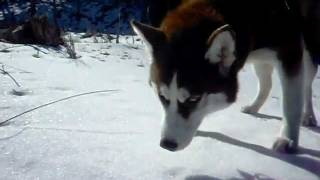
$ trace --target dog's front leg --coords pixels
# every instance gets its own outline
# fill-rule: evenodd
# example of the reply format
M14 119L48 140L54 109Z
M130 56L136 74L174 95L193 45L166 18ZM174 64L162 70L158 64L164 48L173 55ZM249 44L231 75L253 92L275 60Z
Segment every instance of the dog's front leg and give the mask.
M283 97L282 103L283 115L284 116L283 121L283 125L281 131L281 136L274 142L273 149L276 151L286 153L293 153L297 150L299 138L299 129L302 117L303 107L303 73L302 67L296 75L290 76L284 71L283 67L280 67L279 70L280 79L282 87Z
M257 113L267 99L271 89L272 85L272 78L273 66L269 64L261 63L253 63L253 66L255 71L256 77L257 75L259 85L258 86L258 92L255 98L255 99L251 105L246 106L242 108L242 112L252 114Z

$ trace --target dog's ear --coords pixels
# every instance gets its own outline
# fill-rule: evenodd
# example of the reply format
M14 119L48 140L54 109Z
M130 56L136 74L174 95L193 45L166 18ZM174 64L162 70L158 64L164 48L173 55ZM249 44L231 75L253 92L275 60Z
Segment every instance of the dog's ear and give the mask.
M225 25L215 30L210 36L207 42L208 46L209 46L207 51L205 55L205 57L210 63L219 65L219 70L222 75L227 76L228 73L231 66L235 60L236 59L235 54L235 40L234 35L229 25Z
M147 44L151 49L152 50L153 50L163 45L166 39L165 34L159 29L142 23L132 20L131 23L131 25L133 29Z

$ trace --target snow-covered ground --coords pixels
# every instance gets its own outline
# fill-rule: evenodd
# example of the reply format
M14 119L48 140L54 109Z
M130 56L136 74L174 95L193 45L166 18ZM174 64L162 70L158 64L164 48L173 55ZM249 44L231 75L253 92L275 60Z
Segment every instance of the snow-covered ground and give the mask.
M10 47L7 51L0 52L0 65L13 76L22 87L18 88L8 76L0 74L0 122L25 111L49 102L77 94L100 90L117 90L109 92L77 97L41 108L13 119L10 123L0 127L0 179L7 180L16 179L20 180L104 179L135 180L139 179L152 180L162 179L213 180L223 179L238 180L242 179L257 180L313 180L320 179L320 128L301 128L301 149L299 155L287 155L274 153L270 148L279 131L281 123L280 99L281 95L279 84L275 73L272 94L258 117L240 113L240 107L250 102L256 91L256 80L250 67L246 66L241 73L241 88L238 102L226 110L208 116L204 121L197 136L186 150L173 153L160 148L159 145L162 111L159 103L148 84L148 59L139 40L133 46L131 38L127 39L123 37L120 44L110 43L92 43L92 39L81 40L75 46L81 58L76 60L68 59L64 50L59 51L43 47L0 43L0 50ZM320 73L318 73L314 86L314 104L318 119L320 119Z

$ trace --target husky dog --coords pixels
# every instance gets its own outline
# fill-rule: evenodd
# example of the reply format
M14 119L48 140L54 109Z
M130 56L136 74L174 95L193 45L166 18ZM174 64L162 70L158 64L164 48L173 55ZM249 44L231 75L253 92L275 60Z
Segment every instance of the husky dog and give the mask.
M163 106L165 114L160 146L171 151L175 151L183 149L189 145L203 119L207 114L224 109L236 101L238 86L237 76L240 69L244 66L245 62L252 62L259 81L259 91L252 104L244 107L242 111L248 113L257 113L268 97L271 87L271 75L274 68L278 71L282 87L283 126L280 135L274 143L273 148L276 152L291 153L296 152L298 145L300 124L316 126L316 121L312 105L312 82L317 70L314 60L320 52L320 2L312 0L189 0L167 14L159 28L149 26L135 21L131 23L136 33L140 35L147 44L152 57L150 80Z

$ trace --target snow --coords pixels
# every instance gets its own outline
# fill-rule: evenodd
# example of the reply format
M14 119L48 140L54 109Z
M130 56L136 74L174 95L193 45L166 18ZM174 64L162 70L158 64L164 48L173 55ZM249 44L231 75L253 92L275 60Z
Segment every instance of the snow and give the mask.
M272 94L257 117L239 112L241 107L249 103L256 90L256 80L250 67L246 66L240 75L241 88L238 102L226 110L210 115L205 119L192 143L185 150L172 153L159 147L162 112L160 105L148 83L149 61L140 40L132 43L131 37L121 37L121 44L109 43L102 43L100 38L96 44L92 39L78 39L76 49L81 58L76 60L68 59L64 49L60 50L36 46L24 45L0 44L0 50L9 47L9 53L0 52L0 62L22 87L18 88L8 76L0 75L0 122L39 105L77 94L100 90L118 90L110 92L81 96L41 108L14 119L4 126L0 126L0 179L10 180L17 179L29 180L40 179L125 179L166 179L209 180L227 179L234 180L246 179L277 180L313 180L320 179L320 128L301 128L300 153L296 155L279 154L272 151L270 147L278 134L281 123L280 101L281 97L279 82L275 73ZM320 120L320 73L318 73L314 86L314 103L317 116ZM12 90L23 94L18 97ZM39 58L34 56L37 52L39 48Z

